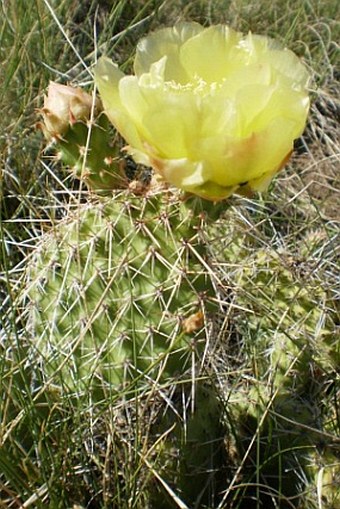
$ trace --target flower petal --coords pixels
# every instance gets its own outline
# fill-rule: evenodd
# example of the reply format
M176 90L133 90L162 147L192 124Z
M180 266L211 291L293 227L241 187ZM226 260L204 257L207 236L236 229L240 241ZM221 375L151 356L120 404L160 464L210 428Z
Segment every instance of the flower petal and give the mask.
M207 28L185 42L180 50L180 61L190 78L200 77L207 83L217 82L228 76L232 68L232 62L229 61L228 55L232 47L239 42L242 35L223 25L218 25Z
M132 145L142 149L142 142L135 125L131 120L124 104L122 103L120 95L120 82L124 79L126 79L125 76L111 60L105 57L100 57L94 71L95 82L98 88L103 104L105 112L110 120L115 126L123 137Z
M167 61L165 73L165 81L174 81L182 84L188 82L189 78L181 64L179 55L182 44L187 40L204 30L200 24L193 22L188 23L179 23L174 27L161 29L152 33L143 39L138 43L134 65L134 69L136 76L140 77L143 73L147 73L153 63L159 61L165 54L167 57Z

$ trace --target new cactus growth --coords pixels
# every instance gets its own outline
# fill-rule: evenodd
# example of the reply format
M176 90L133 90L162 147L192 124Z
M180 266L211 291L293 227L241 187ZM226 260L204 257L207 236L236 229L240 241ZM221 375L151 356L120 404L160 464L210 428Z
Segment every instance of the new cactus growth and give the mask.
M122 186L124 177L122 170L122 158L117 147L112 141L112 134L109 130L108 121L104 115L99 115L91 125L90 131L87 124L81 121L76 122L70 126L67 132L58 142L58 157L72 172L74 176L85 181L88 187L98 193L109 193L114 188Z
M40 110L43 121L37 124L42 131L63 164L71 170L74 176L85 181L89 187L97 192L107 192L122 185L123 176L122 171L121 158L117 144L113 140L113 134L110 130L107 118L102 112L102 106L100 100L93 97L79 88L50 82L48 93L44 101L44 107Z

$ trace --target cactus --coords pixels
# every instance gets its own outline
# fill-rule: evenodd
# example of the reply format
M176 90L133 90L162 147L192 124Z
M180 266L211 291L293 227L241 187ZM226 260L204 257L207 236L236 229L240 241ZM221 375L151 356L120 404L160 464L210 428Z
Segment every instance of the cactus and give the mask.
M58 386L63 393L76 394L78 399L100 401L108 397L115 399L138 397L139 405L145 405L149 394L157 392L158 388L175 387L181 381L192 378L199 369L207 343L208 316L216 310L216 293L202 236L206 213L199 198L182 199L172 192L151 189L143 195L136 195L130 190L116 192L112 198L106 198L83 205L42 239L27 271L30 306L30 322L34 348L38 353L49 385ZM166 464L166 480L184 500L195 500L199 497L212 497L219 468L223 460L223 427L221 423L221 411L216 403L216 397L204 392L197 381L196 410L188 418L188 424L180 419L169 422L170 416L161 420L160 425L165 438L159 447L153 468L162 471ZM157 424L150 433L150 446L157 442L160 431ZM164 499L164 494L149 486L151 500ZM172 405L178 417L181 401ZM202 485L196 483L196 476L205 481ZM169 499L164 507L173 507ZM169 457L177 459L169 465ZM165 415L173 413L168 408Z
M135 176L135 168L126 167L117 148L112 146L106 118L99 114L91 124L91 136L83 117L62 124L62 133L55 138L62 161L93 190L111 192L111 198L94 198L74 211L49 234L45 235L33 256L27 272L31 330L34 344L49 382L70 393L101 400L107 396L131 398L162 386L185 385L185 379L192 377L206 347L207 316L215 309L218 298L205 240L207 223L218 216L225 207L222 201L218 206L159 186L155 182L131 181ZM242 257L243 263L234 265L232 291L238 309L249 309L246 317L240 312L239 326L244 337L251 338L256 333L256 381L252 387L239 391L228 406L228 425L238 431L237 449L247 448L255 433L259 436L259 448L250 457L258 466L258 479L251 473L250 481L267 483L269 496L264 500L270 505L277 495L296 497L301 482L295 471L300 468L308 478L307 459L318 435L320 417L310 389L310 368L333 369L338 361L333 339L333 329L321 306L314 305L327 299L320 287L305 288L306 282L297 278L289 262L270 249L260 249L249 257L240 228L229 236L233 239L225 254L231 265ZM196 396L192 413L174 398L161 419L151 426L149 439L154 456L150 471L157 471L165 484L188 504L212 504L217 481L216 471L224 472L222 409L214 393L196 380ZM154 488L151 482L150 493L153 507L172 508L174 498L168 499L162 483ZM306 435L304 429L316 430Z
M230 429L237 429L238 449L241 455L250 447L243 474L252 483L259 483L267 487L255 489L248 488L245 498L257 496L266 507L276 507L272 500L280 500L279 507L296 507L300 498L300 493L307 489L311 491L315 476L310 466L324 428L320 398L322 383L322 373L336 373L340 364L335 330L336 326L328 305L329 297L318 281L299 273L293 261L269 248L262 248L245 257L242 266L234 269L235 303L248 312L239 312L236 323L243 337L248 339L250 358L249 372L254 372L254 379L242 384L231 395L228 407ZM334 485L330 485L328 497L336 497Z
M157 454L152 463L178 495L187 500L213 497L216 471L222 460L223 427L221 423L221 408L214 393L195 379L208 346L207 335L211 314L217 310L218 296L205 242L205 229L208 222L218 217L225 204L214 204L163 186L151 178L151 172L135 165L131 159L122 156L118 148L111 143L111 133L98 105L94 121L90 121L89 97L78 91L52 87L42 113L49 128L47 136L62 162L93 191L88 202L70 210L68 216L43 236L27 267L25 305L28 304L33 358L38 359L48 386L56 388L63 395L76 396L79 404L118 400L129 408L136 397L141 410L146 407L149 398L166 391L173 402L160 419L151 423L150 432L145 431L150 446ZM183 389L186 400L194 382L196 389L192 407L184 409L182 398L178 399L178 393ZM63 112L54 113L54 93L62 93ZM150 498L159 502L164 496L163 490L149 486ZM192 470L205 481L204 494L192 474ZM75 115L81 99L80 118ZM167 500L164 507L171 507L171 500ZM131 442L137 441L138 429ZM105 190L112 196L101 196Z
M58 375L70 389L80 391L102 386L119 391L131 380L161 382L189 369L198 353L205 349L204 332L205 318L215 299L214 287L205 264L204 246L200 239L204 210L196 210L200 202L196 199L181 201L171 193L150 190L145 196L137 196L128 190L119 192L112 198L82 206L43 239L33 258L28 271L32 334L37 348L44 358L44 368L55 379Z
M119 390L129 381L139 380L158 382L188 369L198 350L205 347L197 330L204 330L205 315L214 297L214 288L204 262L205 250L202 240L203 202L194 198L189 200L149 182L134 181L135 187L128 183L135 177L136 169L128 159L123 160L118 149L112 142L107 119L101 112L101 103L79 89L51 83L42 111L44 123L42 127L46 137L52 140L63 163L72 168L74 175L84 179L92 190L109 190L113 197L85 204L44 238L29 267L28 276L30 290L28 294L31 305L31 327L37 349L43 354L46 371L59 375L71 390L103 385Z
M269 376L273 390L279 387L281 391L286 385L289 390L293 385L296 391L310 387L310 372L313 363L323 369L335 369L340 363L334 336L334 323L327 307L327 294L318 281L299 273L293 260L268 249L257 251L250 263L245 263L241 270L241 289L239 301L251 309L248 319L249 330L256 333L262 339L263 353L259 356L257 367L260 371L260 376L264 376L268 368L268 357L274 370ZM248 286L248 281L253 283Z

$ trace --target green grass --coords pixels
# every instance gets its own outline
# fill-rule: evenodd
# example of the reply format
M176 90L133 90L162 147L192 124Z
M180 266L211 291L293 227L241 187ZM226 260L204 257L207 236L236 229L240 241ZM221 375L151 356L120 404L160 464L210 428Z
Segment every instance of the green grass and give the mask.
M35 126L49 80L77 83L90 90L92 83L88 69L94 62L96 54L107 53L126 69L130 69L136 41L151 30L185 19L208 24L224 22L239 30L268 34L284 42L302 57L313 73L313 102L308 126L288 167L281 173L264 196L252 199L231 198L224 217L209 229L211 268L221 282L225 303L212 325L211 339L200 378L214 382L225 432L224 459L216 489L222 494L197 507L244 509L253 508L340 509L340 474L339 347L338 266L339 214L339 145L336 118L339 109L337 71L339 29L337 1L308 0L282 1L210 0L91 1L17 0L0 4L0 109L0 402L0 508L44 508L139 509L186 506L173 485L165 483L164 456L168 446L166 425L171 427L176 421L171 405L184 412L192 394L185 384L169 387L156 396L146 392L143 398L110 397L98 401L61 392L45 378L44 370L32 352L32 338L26 325L28 311L18 297L25 289L25 269L42 235L56 226L69 210L69 203L87 202L88 196L46 152L42 134ZM158 425L158 442L152 437Z

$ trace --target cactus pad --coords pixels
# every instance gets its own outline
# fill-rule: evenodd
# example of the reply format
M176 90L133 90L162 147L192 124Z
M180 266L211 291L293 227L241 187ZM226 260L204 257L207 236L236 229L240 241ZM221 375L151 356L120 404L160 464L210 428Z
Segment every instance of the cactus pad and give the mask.
M42 355L45 370L52 378L79 392L98 387L119 390L136 380L164 381L190 369L198 354L205 346L204 322L207 311L214 299L214 289L204 261L204 248L200 240L201 215L169 193L150 192L148 196L136 196L126 190L107 200L82 206L68 219L44 237L32 260L28 273L31 314L31 326L34 344Z

